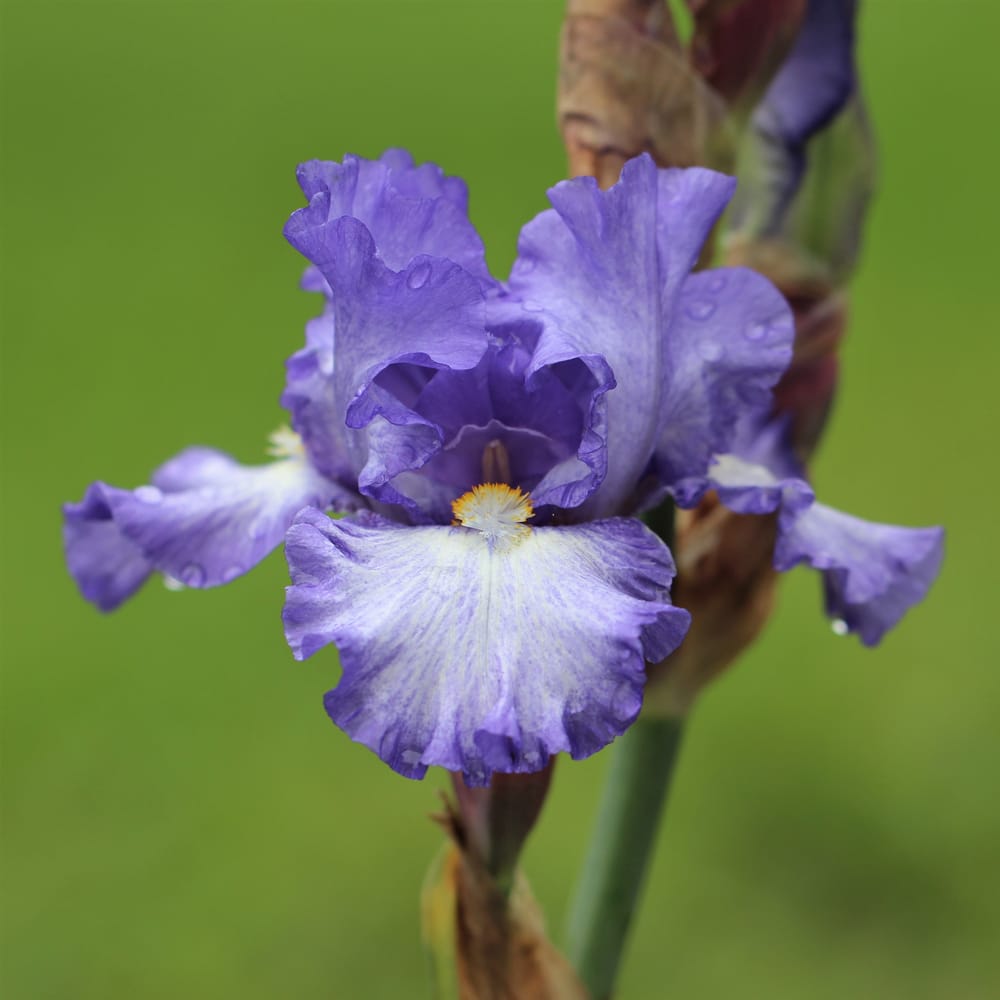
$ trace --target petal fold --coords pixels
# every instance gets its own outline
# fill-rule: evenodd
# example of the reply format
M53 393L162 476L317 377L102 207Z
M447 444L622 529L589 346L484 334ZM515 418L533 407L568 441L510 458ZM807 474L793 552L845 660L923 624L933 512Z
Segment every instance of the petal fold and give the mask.
M109 498L117 490L101 482L95 482L88 487L81 502L63 505L63 537L67 566L83 597L105 612L113 610L140 588L153 570L153 565L138 546L127 538L113 519Z
M939 572L943 556L944 531L940 527L912 528L868 522L816 503L781 526L775 552L775 567L782 571L803 562L823 572L827 614L833 619L835 629L856 633L865 645L876 646L885 634L898 623L911 607L923 600Z
M504 551L492 549L480 532L462 527L408 527L368 514L336 521L306 509L288 532L285 546L292 578L284 613L287 640L299 659L332 642L339 647L344 676L325 701L329 716L354 739L369 747L397 772L419 779L430 765L462 772L468 784L487 784L492 773L540 770L557 751L583 758L607 744L632 724L641 706L646 660L661 660L681 642L690 616L669 603L668 592L674 573L673 560L663 543L637 520L615 519L569 527L532 529L524 539Z

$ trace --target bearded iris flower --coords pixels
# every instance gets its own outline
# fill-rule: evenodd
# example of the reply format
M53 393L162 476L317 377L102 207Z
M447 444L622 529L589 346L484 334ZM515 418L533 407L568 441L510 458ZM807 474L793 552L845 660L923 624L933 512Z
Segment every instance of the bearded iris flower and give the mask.
M308 325L305 347L289 360L283 401L293 424L277 463L250 470L204 448L182 453L134 492L94 483L81 504L66 506L67 559L84 595L106 609L120 603L154 568L194 587L213 586L243 572L285 537L291 579L283 615L287 639L297 659L335 643L344 675L325 703L332 720L403 775L421 778L429 765L461 772L468 784L485 784L493 772L538 771L555 752L587 757L626 730L640 712L646 661L661 661L682 642L690 616L668 600L675 567L667 547L637 516L671 493L684 505L715 488L723 501L756 514L780 509L779 569L804 560L826 572L832 614L873 642L930 586L940 534L868 525L814 504L808 485L746 458L748 427L763 423L771 407L771 390L790 360L794 325L786 303L769 282L746 268L693 271L707 236L732 195L734 180L706 169L658 170L647 155L631 160L608 192L582 177L551 189L552 208L524 226L509 282L493 280L468 215L464 183L392 150L378 161L310 162L298 170L308 205L291 216L285 236L311 263L303 285L324 295L323 313Z

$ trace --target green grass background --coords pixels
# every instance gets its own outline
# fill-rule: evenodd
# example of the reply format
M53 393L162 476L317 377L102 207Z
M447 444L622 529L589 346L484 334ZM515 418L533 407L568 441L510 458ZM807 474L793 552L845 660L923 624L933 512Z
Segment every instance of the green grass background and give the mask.
M155 581L117 614L103 618L79 598L62 565L58 508L97 477L132 486L187 443L213 444L255 461L278 422L283 359L297 347L316 300L296 290L302 264L279 231L298 204L295 162L402 145L466 178L493 267L506 274L520 225L545 205L544 189L565 173L553 112L559 0L65 2L8 0L2 6L2 307L3 995L8 998L420 998L428 995L417 931L417 889L441 836L427 820L441 778L407 783L329 724L320 699L339 673L332 653L296 665L278 627L285 566L276 554L249 577L216 591L169 593ZM1000 835L996 549L998 348L996 53L1000 14L989 1L867 0L861 22L861 59L881 153L881 183L857 285L840 402L814 473L824 500L868 518L950 527L945 573L930 598L875 652L834 636L820 614L817 579L800 570L785 581L779 611L756 649L704 699L694 719L620 987L623 999L763 997L987 998L1000 979ZM563 763L525 864L557 938L607 760Z

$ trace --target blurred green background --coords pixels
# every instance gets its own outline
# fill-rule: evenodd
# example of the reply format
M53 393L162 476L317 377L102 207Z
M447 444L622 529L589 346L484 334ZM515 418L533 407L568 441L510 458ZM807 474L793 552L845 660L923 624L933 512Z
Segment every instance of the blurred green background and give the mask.
M466 178L494 269L506 273L520 225L545 205L544 190L565 172L553 111L559 0L323 2L297 0L78 2L7 0L2 7L3 807L3 996L10 998L419 998L428 994L417 926L417 889L441 836L427 820L441 779L407 783L327 722L320 697L338 678L333 654L293 663L278 626L285 567L279 554L250 576L218 591L171 593L155 582L111 618L80 600L62 565L58 508L97 477L132 486L187 443L213 444L255 461L281 416L282 364L318 303L296 289L302 263L279 234L284 218L299 205L295 162L402 145ZM998 342L996 60L1000 13L989 1L870 0L863 5L861 59L881 153L881 186L857 283L840 402L815 471L824 500L871 519L950 526L944 579L877 652L835 637L820 614L817 579L801 570L785 581L780 609L758 647L704 699L694 719L621 985L621 997L982 998L996 996L1000 974L1000 831L995 519ZM557 939L607 759L601 755L585 764L564 763L525 864Z

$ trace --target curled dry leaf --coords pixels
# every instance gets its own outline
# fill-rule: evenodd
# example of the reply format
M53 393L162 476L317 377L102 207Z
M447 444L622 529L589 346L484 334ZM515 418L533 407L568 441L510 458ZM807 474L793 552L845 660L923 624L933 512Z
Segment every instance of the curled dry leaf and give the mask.
M558 114L572 175L594 175L603 188L615 183L625 161L645 150L662 165L682 166L723 163L728 145L722 141L725 106L691 67L675 35L665 4L620 0L571 0L562 31L558 102Z

